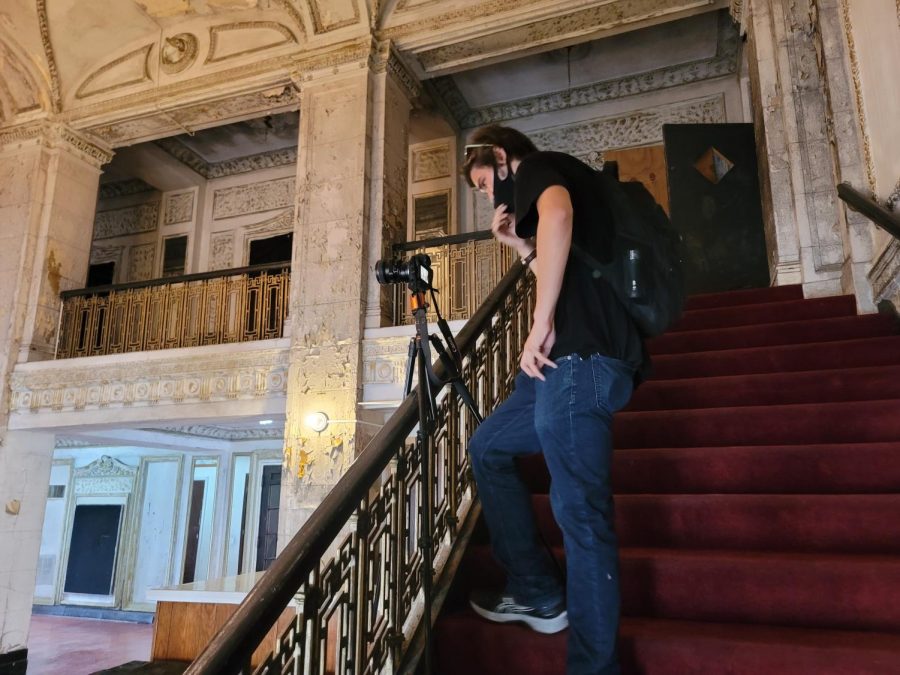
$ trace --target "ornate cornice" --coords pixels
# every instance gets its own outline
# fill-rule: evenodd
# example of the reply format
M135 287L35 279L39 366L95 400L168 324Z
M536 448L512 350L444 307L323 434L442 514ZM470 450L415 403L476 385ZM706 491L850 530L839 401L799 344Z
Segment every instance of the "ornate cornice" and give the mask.
M541 2L541 0L494 0L487 2L480 2L467 7L439 14L386 29L381 33L381 37L395 39L437 30L442 30L453 24L460 24L484 18L484 17L520 9ZM398 10L404 8L398 6Z
M369 61L373 52L378 50L370 34L362 37L340 43L328 49L294 57L293 80L297 82L305 82L310 81L324 74L332 74L342 67L351 64L358 64L364 67Z
M83 478L97 478L128 477L133 478L137 472L137 468L129 466L110 456L104 455L98 459L83 467L74 469L74 476L76 479Z
M209 163L195 152L176 138L171 137L157 140L155 144L176 159L207 179L217 178L269 168L296 164L297 158L297 148L293 147L275 150L216 163Z
M36 0L36 6L38 17L42 44L47 61L51 87L51 104L52 112L57 113L61 110L61 91L59 75L51 42L46 4L46 0Z
M139 178L125 180L106 183L101 183L98 193L99 199L106 199L137 194L154 191L157 189Z
M867 179L870 190L874 193L876 192L876 179L870 139L868 131L868 125L860 76L859 62L856 50L850 14L849 0L841 0L842 22L849 52L851 73L853 83L859 128L862 140Z
M283 429L277 428L238 429L208 425L187 425L185 426L168 426L156 428L146 428L141 430L151 432L159 432L186 437L199 437L219 440L234 441L263 440L283 440Z
M721 12L718 22L717 53L712 58L662 68L652 71L578 87L564 91L501 103L476 109L471 108L451 77L434 78L432 85L463 129L551 112L650 92L735 74L738 68L739 36L727 13Z
M84 160L98 168L112 159L112 152L97 141L62 124L44 120L11 128L0 131L0 148L30 142L37 143L49 148L63 148L69 151L73 151Z
M389 41L382 41L372 51L370 57L370 66L374 72L379 73L387 72L400 86L410 100L418 99L422 92L422 87L418 79L406 65L397 53Z

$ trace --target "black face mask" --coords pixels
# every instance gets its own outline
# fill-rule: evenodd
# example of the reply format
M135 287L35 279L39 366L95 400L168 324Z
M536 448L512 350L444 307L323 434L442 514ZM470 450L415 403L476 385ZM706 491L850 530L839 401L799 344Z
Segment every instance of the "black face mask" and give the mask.
M514 199L515 193L515 184L512 172L507 168L507 178L500 180L497 167L495 165L494 172L493 193L494 205L495 209L501 205L505 205L507 214L515 215L515 203Z

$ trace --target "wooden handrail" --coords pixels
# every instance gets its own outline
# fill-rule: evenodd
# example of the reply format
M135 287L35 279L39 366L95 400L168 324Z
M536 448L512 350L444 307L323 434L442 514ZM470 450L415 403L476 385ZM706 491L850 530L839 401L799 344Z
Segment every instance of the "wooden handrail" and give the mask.
M248 663L259 643L309 576L378 478L418 422L417 398L415 389L400 405L384 426L361 453L252 589L235 612L186 671L186 675L223 675L239 672L244 664ZM474 353L479 336L491 325L492 318L525 272L524 266L514 265L460 332L456 340L462 356ZM447 374L439 362L435 367L435 373L442 378Z
M456 244L487 239L491 239L493 235L488 229L484 231L479 231L426 239L395 244L392 248L395 254L425 248Z
M879 227L896 239L900 239L900 214L890 211L875 200L867 196L847 183L840 183L837 187L838 196L853 210L862 214Z

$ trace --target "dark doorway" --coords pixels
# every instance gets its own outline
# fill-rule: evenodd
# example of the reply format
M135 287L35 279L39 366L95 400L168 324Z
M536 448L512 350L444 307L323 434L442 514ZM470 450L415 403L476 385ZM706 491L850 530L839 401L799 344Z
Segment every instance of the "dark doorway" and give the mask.
M206 483L204 480L193 480L191 491L190 508L187 525L188 531L185 552L185 562L182 583L190 583L194 581L196 570L196 565L201 527L201 520Z
M673 225L685 236L686 254L685 279L688 293L700 293L769 286L769 275L758 180L753 124L689 124L663 126L670 198L670 214Z
M68 593L76 593L96 595L112 595L117 542L122 509L122 505L78 505L75 509L64 591Z
M282 466L263 466L263 472L260 505L260 512L256 570L261 571L268 569L276 556L281 477Z
M288 233L263 239L258 239L250 241L250 247L248 265L256 265L283 262L290 262L292 255L292 241L293 233Z
M100 286L110 285L114 283L115 265L115 261L111 261L102 263L92 264L89 267L86 285L88 288Z

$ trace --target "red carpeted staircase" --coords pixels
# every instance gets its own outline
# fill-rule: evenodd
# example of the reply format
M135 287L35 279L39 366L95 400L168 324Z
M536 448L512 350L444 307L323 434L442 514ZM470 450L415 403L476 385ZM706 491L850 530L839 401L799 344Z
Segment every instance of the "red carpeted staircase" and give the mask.
M629 408L616 416L614 480L622 569L622 615L620 653L624 673L729 675L900 674L900 341L893 319L883 315L857 316L852 296L803 300L800 287L792 286L693 297L677 329L651 342L656 377L638 389ZM472 585L503 585L483 531L475 533L435 630L435 672L441 675L564 674L566 633L544 637L517 625L498 626L477 618L464 601ZM522 463L522 470L534 493L535 512L546 538L562 560L562 540L549 508L547 470L539 458Z

